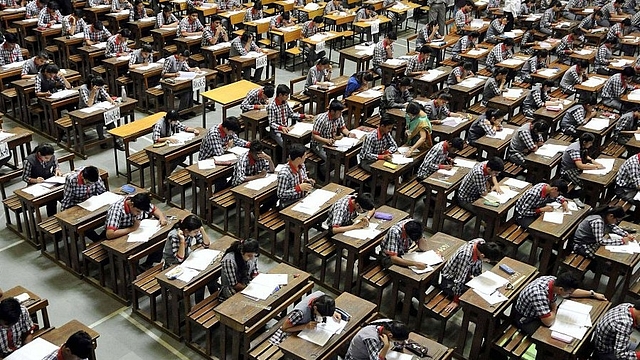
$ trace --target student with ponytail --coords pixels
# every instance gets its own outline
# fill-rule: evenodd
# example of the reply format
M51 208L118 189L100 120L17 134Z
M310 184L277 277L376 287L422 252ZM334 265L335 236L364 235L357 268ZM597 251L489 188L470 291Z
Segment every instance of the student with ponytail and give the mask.
M591 259L595 259L595 253L600 245L623 245L636 238L617 225L625 215L624 208L617 206L611 206L607 205L593 210L578 226L573 238L573 252L582 255Z
M276 331L270 339L271 344L279 345L287 336L290 333L301 331L305 329L315 329L318 323L324 323L331 320L326 317L332 317L334 321L339 322L341 319L340 314L335 311L335 300L330 296L321 291L316 291L301 300L288 315L281 328Z
M486 110L485 114L478 117L472 124L469 130L468 137L468 143L473 146L477 140L486 135L490 136L494 136L497 131L501 131L503 128L501 124L505 114L503 111L490 108Z
M365 326L355 335L351 341L345 360L358 360L385 359L388 352L392 345L392 341L403 341L408 339L409 333L407 326L403 323L395 320L386 319L373 322Z
M257 259L260 249L258 240L253 239L239 240L233 243L225 252L222 262L220 299L225 300L233 295L237 292L242 291L252 279L258 275L258 264Z

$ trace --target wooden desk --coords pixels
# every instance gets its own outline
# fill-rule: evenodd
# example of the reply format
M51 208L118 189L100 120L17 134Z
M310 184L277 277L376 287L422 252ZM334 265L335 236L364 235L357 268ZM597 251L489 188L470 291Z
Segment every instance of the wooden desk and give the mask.
M604 86L609 77L610 76L598 75L591 74L590 73L589 78L598 78L603 79L605 80L598 85L594 86L586 86L581 83L574 86L577 91L581 91L589 93L598 93Z
M373 36L373 40L377 43L379 39L380 32L384 32L383 30L385 26L389 26L387 24L391 23L391 20L387 17L383 15L378 15L377 20L379 23L379 27L380 31L376 34L372 34L371 23L374 21L363 21L353 22L352 25L355 33L359 33L367 35L367 37ZM382 5L382 3L380 0L379 4Z
M11 66L7 67L6 65L1 67L0 68L3 71L0 71L0 91L4 91L9 83L20 78L22 69L22 66Z
M260 110L252 110L241 113L240 117L245 128L243 133L245 140L264 139L267 135L266 129L268 125L268 116L265 108Z
M234 56L229 58L229 64L231 65L233 74L232 81L237 81L243 78L242 73L244 69L249 68L255 68L256 64L256 58L251 57L239 56ZM271 49L262 49L263 56L267 56L266 75L266 82L270 82L270 81L275 79L275 68L274 61L278 56L278 51ZM271 74L269 77L269 70L271 70Z
M376 204L383 205L387 203L388 189L389 186L393 181L394 189L399 189L401 177L410 172L415 168L419 167L426 155L426 150L422 150L418 153L413 155L413 161L407 164L399 165L394 169L384 166L385 160L378 160L371 164L372 183L371 188L376 189L379 185L381 189L380 197L376 199Z
M341 167L344 166L344 173L346 174L352 167L357 165L356 157L359 153L364 139L364 135L356 145L344 151L341 149L333 146L323 145L323 148L327 155L327 160L328 168L334 170L333 177L328 180L335 183L344 184L344 180L342 176ZM370 132L377 129L365 126L361 126L356 129L363 131Z
M85 325L77 320L71 320L65 324L43 334L41 338L55 345L60 346L64 345L69 337L79 331L85 331L91 338L93 348L92 353L89 359L92 360L96 360L95 350L97 347L97 339L99 338L100 334Z
M326 89L322 89L317 85L313 85L309 87L308 92L309 96L315 105L315 110L311 114L319 114L327 111L330 101L344 95L349 76L341 76L329 81L335 84ZM310 107L314 107L312 103Z
M133 69L129 69L129 75L131 78L133 85L133 92L132 97L139 100L139 107L146 112L150 110L149 104L146 93L146 90L155 86L159 83L162 71L162 64L158 63L151 63L149 65Z
M435 205L433 208L433 219L431 229L428 228L427 223L431 210L430 200L428 204L425 202L423 225L427 227L432 234L443 230L444 219L443 214L447 211L448 207L447 204L449 195L456 190L470 169L463 167L457 167L457 171L453 175L447 176L437 172L434 173L425 179L422 183L426 188L427 198L430 198L432 193L436 192Z
M7 163L6 165L15 170L22 168L21 164L23 159L25 159L32 152L31 147L31 143L33 136L33 132L21 127L15 127L8 130L2 130L6 133L10 133L15 134L11 137L6 139L7 146L12 153L12 159L11 163ZM18 156L18 151L20 152L20 156Z
M317 359L331 359L336 357L341 347L345 345L360 329L360 325L371 320L376 313L377 305L348 293L341 293L335 300L336 307L342 309L352 316L351 318L341 333L333 335L323 347L298 337L297 334L291 334L278 346L286 358L298 360Z
M613 119L598 113L592 115L592 119L596 117L601 118L608 119L608 126L607 126L600 130L596 130L592 129L586 127L590 120L586 122L580 126L576 128L578 138L579 137L586 132L593 134L595 138L593 145L589 152L591 157L595 157L599 156L601 151L605 146L605 144L609 138L615 127L619 119L619 115L615 114L615 117Z
M560 111L547 110L545 106L538 109L534 113L534 119L539 120L545 120L549 125L553 132L560 126L560 121L568 109L575 105L576 101L564 99L563 102L563 107Z
M286 133L282 132L281 135L284 145L282 153L283 158L282 159L282 163L286 162L288 158L288 154L290 147L294 144L299 144L303 146L311 141L312 134L312 130L307 130L301 135ZM313 122L306 120L295 121L294 127L298 123L305 123L309 124Z
M409 325L409 318L413 294L418 294L418 304L425 303L426 294L427 289L431 286L434 280L437 281L440 272L444 267L446 260L452 257L458 248L466 244L466 241L441 232L438 232L428 239L427 244L427 250L433 250L441 254L445 260L439 264L432 266L434 270L421 274L417 274L408 267L393 265L389 268L389 272L393 279L392 304L396 304L398 300L398 292L402 291L404 295L403 309L400 319L411 328L418 330L420 329L420 324L417 320L422 318L424 306L419 306L416 323ZM391 318L395 318L395 307L392 307L392 313Z
M407 67L407 62L405 61L398 65L392 65L385 61L380 64L380 68L382 73L381 78L381 84L391 84L394 78L398 76L404 77L404 74Z
M170 28L166 28L152 29L150 32L153 39L153 47L155 51L162 53L162 50L165 45L169 45L173 43L173 39L177 37L176 33L177 29L175 26Z
M37 249L39 249L44 245L38 235L38 230L37 225L43 220L40 212L40 208L50 202L54 202L56 203L63 198L63 192L64 184L59 184L50 188L50 190L46 193L38 196L34 196L31 194L24 191L25 188L16 189L14 193L20 201L24 215L26 224L25 229L25 240Z
M38 101L43 107L45 118L44 126L45 126L44 132L50 134L55 134L58 130L55 121L61 117L61 113L63 109L74 110L78 106L80 96L78 91L74 91L76 92L63 98L39 97ZM77 89L73 88L69 90L79 90ZM34 88L34 94L35 92L35 86Z
M101 59L105 57L106 48L102 47L90 46L85 45L78 48L78 52L83 56L83 62L82 66L83 68L81 72L85 76L91 73L91 69L96 66L96 62Z
M57 37L53 39L55 45L57 45L60 50L61 66L64 66L65 68L69 68L69 59L73 52L77 51L76 49L83 44L84 40L84 35L81 37L72 36L68 38L65 36L61 37Z
M413 332L409 333L409 340L417 343L429 349L429 358L435 360L447 360L451 359L454 351L454 349L448 347L428 338L422 336ZM404 348L401 353L413 356L414 354Z
M450 105L451 111L461 111L465 109L469 108L469 104L471 99L475 97L477 98L483 90L486 80L485 80L480 82L480 83L473 87L467 87L459 84L459 83L448 87L453 99Z
M247 299L242 293L236 293L213 310L219 318L221 327L221 357L225 358L228 351L226 337L229 332L232 337L231 350L233 359L248 359L250 341L265 324L278 314L284 312L292 304L301 298L313 288L313 284L310 280L311 276L307 273L281 262L267 272L271 274L288 274L288 283L278 291L271 295L265 300L256 301Z
M561 63L556 62L549 64L549 68L555 70L554 74L549 76L542 74L538 71L535 73L531 74L532 78L536 79L537 81L541 82L545 80L555 81L561 78L564 74L569 68L570 66Z
M464 313L461 328L457 350L462 354L469 331L469 321L474 320L476 327L473 333L472 342L468 359L472 360L479 359L488 359L492 340L495 336L496 329L501 321L500 318L509 307L514 304L523 288L538 275L538 270L534 267L510 258L505 257L495 266L490 271L508 279L514 288L509 291L503 287L500 291L509 299L506 301L492 306L479 296L475 291L471 290L466 291L460 298L460 304ZM498 267L502 264L506 264L517 272L513 276L509 276ZM483 354L482 352L483 340L486 346Z
M356 94L350 96L345 99L345 104L348 110L348 114L345 123L348 129L358 127L363 119L361 119L363 114L367 114L374 109L379 106L382 97L384 92L384 86L379 86L372 89L381 92L380 96L374 97L364 97Z
M631 137L629 141L625 144L625 146L630 154L636 154L640 152L640 141L635 138L636 137Z
M110 12L111 10L111 6L110 4L107 4L103 5L99 5L91 7L85 7L83 10L85 13L88 20L96 20L100 19L101 20L106 19L106 14Z
M366 271L365 269L369 262L368 257L375 254L375 248L380 244L390 227L407 218L409 214L401 210L396 209L386 205L384 205L376 210L387 213L392 214L392 220L387 221L379 219L372 218L370 222L378 224L377 230L381 230L379 234L373 238L364 239L364 240L348 236L343 233L338 234L334 234L331 238L336 247L336 263L333 287L339 293L342 280L344 280L344 292L350 292L353 290L354 280L354 269L356 278L359 284L360 279L360 275ZM343 255L346 250L345 274L342 273L343 261Z
M370 68L369 63L373 59L373 55L362 54L363 50L357 50L354 46L347 48L338 50L340 54L339 59L340 76L344 76L345 61L348 60L355 62L356 66L356 72L364 71Z
M62 27L60 23L60 27L52 28L41 28L37 27L33 29L37 39L38 43L38 47L42 52L49 43L49 39L60 36L62 31Z
M111 90L111 93L121 95L121 91L119 86L117 86L116 79L122 75L126 75L129 68L129 62L131 55L113 57L102 60L102 63L106 70L106 78L107 84ZM134 96L135 99L140 99L140 93L137 98Z
M581 21L577 21L562 19L562 22L570 22L569 26L559 26L557 25L552 28L553 31L555 31L556 35L560 37L563 37L573 32L573 30L577 28L580 22Z
M124 10L124 12L107 13L105 16L109 23L109 29L112 34L116 34L122 27L122 23L128 22L129 16L129 10Z
M615 184L615 179L618 171L624 162L625 159L615 158L613 169L604 175L597 175L581 173L579 177L583 182L583 190L586 199L586 203L594 207L599 203L604 205L613 195L613 188ZM596 161L599 159L611 159L611 157L602 154Z
M209 203L214 191L213 186L216 180L229 177L233 175L234 165L225 165L217 164L214 169L200 170L198 163L190 165L186 168L189 173L192 180L192 212L204 219L211 219L211 215L208 211L210 210ZM211 221L209 221L215 229L224 232L225 230L215 224ZM215 189L216 191L220 191L220 189Z
M484 150L487 154L487 159L491 159L492 157L497 156L502 158L506 150L510 143L511 139L519 127L508 124L502 126L505 129L509 128L515 131L511 134L507 135L504 140L496 138L488 137L486 135L477 140L475 145L481 155Z
M325 22L326 26L329 26L333 31L338 31L341 26L352 23L355 19L356 14L354 13L346 12L345 16L340 14L342 13L338 13L330 15L324 15Z
M154 28L156 24L156 19L155 15L136 21L129 21L128 24L136 40L136 46L139 47L143 44L141 40L143 36L150 34L150 30Z
M222 104L222 119L227 119L227 110L234 106L240 105L250 90L261 87L261 85L245 80L241 80L231 84L223 86L201 93L203 108L202 127L206 129L206 112L207 108L206 105L211 102Z
M442 72L434 78L425 79L424 76L430 76L428 75L423 75L411 77L413 78L412 86L418 96L428 98L434 93L443 88L446 81L453 69L449 66L440 66L434 69Z
M508 116L508 119L512 119L514 115L515 109L519 108L522 104L525 99L529 94L531 90L523 89L520 96L516 98L507 98L503 95L496 96L492 98L488 101L487 107L495 108L506 112Z
M28 19L24 19L13 22L10 27L14 27L18 29L17 32L19 42L22 46L26 47L26 37L32 34L34 29L37 27L38 20L38 16ZM9 28L4 28L7 29Z
M439 141L447 140L451 140L456 137L460 137L462 132L466 132L470 128L472 124L478 117L478 115L467 113L466 116L466 121L462 122L456 126L452 126L440 124L434 125L432 123L432 139L439 139ZM402 127L406 126L406 122L404 122Z
M167 79L161 79L160 83L164 93L163 97L167 111L174 110L178 110L179 114L182 115L193 111L199 106L195 105L191 108L179 109L175 109L175 97L187 92L191 94L193 90L192 87L192 80L175 80L175 77L172 83L168 82ZM202 68L197 76L198 77L206 77L205 91L210 88L215 86L216 77L218 72L207 68ZM204 93L199 94L203 95Z
M549 157L538 155L534 152L529 154L525 157L527 172L527 180L533 184L536 184L544 181L549 182L559 176L560 172L559 166L562 156L561 152L556 153L553 157ZM570 145L570 142L558 140L551 138L544 143L547 144L567 146Z
M29 300L28 300L21 304L26 307L30 315L36 315L40 312L40 317L42 321L38 320L38 326L39 330L45 330L51 328L47 307L49 304L47 298L42 298L29 290L21 286L16 286L12 288L5 290L3 294L0 298L2 300L15 297L25 293L29 294Z
M217 65L222 64L221 59L228 59L230 51L230 42L228 47L222 44L213 45L201 47L201 52L205 57L207 59L208 67L214 69Z
M21 20L25 18L26 11L23 7L23 9L6 9L0 12L0 25L4 29L10 29L13 22Z
M257 228L257 220L260 216L260 205L264 202L276 196L277 180L276 179L264 188L257 190L247 188L246 183L241 184L232 188L231 191L234 195L236 200L236 226L239 238L257 238L258 231ZM244 214L241 220L240 211ZM253 214L253 222L250 215Z

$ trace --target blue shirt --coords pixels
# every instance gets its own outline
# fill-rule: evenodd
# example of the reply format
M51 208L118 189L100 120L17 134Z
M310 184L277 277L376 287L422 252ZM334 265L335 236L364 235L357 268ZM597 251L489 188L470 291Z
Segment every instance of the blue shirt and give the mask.
M345 89L345 97L346 97L350 96L353 92L357 91L361 86L361 84L360 84L355 76L351 76L349 79Z

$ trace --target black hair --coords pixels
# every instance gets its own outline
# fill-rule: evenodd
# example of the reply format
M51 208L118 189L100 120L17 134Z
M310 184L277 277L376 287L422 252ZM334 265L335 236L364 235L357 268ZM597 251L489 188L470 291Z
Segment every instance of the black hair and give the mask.
M185 50L178 54L184 57L188 57L187 58L191 56L191 51L189 50Z
M189 7L187 10L187 15L197 14L198 13L195 7Z
M244 43L248 42L250 38L254 37L253 36L251 32L245 31L240 37L241 42Z
M39 52L40 53L36 54L36 57L46 60L49 60L49 55L45 52Z
M263 88L263 94L270 98L273 97L275 92L275 88L273 84L269 83L267 83Z
M469 33L468 36L475 38L479 38L480 35L479 32L475 31L473 31Z
M588 69L589 65L589 61L587 60L581 60L578 62L578 66L579 65L581 69Z
M276 89L276 97L279 96L287 94L287 96L290 92L290 88L287 85L283 84L279 84Z
M469 6L474 7L475 5L472 1L468 0L466 2L465 0L465 5L463 6Z
M213 23L217 21L222 21L222 17L218 15L212 15L210 18L210 22Z
M222 122L222 126L227 129L236 133L240 132L241 128L240 124L237 117L233 116L229 116Z
M177 110L173 109L167 112L164 118L165 119L165 123L168 125L170 121L177 120L179 119L179 113Z
M579 28L576 28L572 30L572 34L577 35L579 37L583 35L583 31Z
M452 95L450 93L446 92L443 92L439 94L437 98L443 100L448 101L446 102L451 102L453 99Z
M306 148L301 144L292 144L289 150L289 157L291 161L295 160L301 157L303 157L306 152Z
M97 20L94 20L93 24L92 24L95 30L100 31L102 31L104 29L104 25L101 21L96 19Z
M256 0L258 1L255 1L253 8L257 10L262 10L263 8L262 2L260 0Z
M73 12L74 15L80 18L83 18L84 17L84 13L83 9L75 9Z
M462 150L463 149L465 144L464 140L459 137L456 137L450 140L450 142L451 146L456 149L458 150Z
M604 40L604 44L605 43L609 44L614 45L618 44L618 39L616 38L607 38Z
M625 212L623 208L619 206L604 205L598 208L593 209L591 213L591 214L598 215L602 216L603 218L610 214L614 216L614 217L618 219L622 219L625 215Z
M554 1L551 5L551 7L561 7L562 5L560 1Z
M189 231L193 231L201 228L202 226L202 221L197 215L191 214L186 216L186 217L174 224L173 229L179 229Z
M544 120L537 120L533 122L532 127L532 133L537 134L544 133L548 132L549 128L549 123Z
M416 241L420 240L423 236L423 227L421 223L415 220L409 220L404 226L404 230L407 235L411 240Z
M397 40L397 34L393 31L389 31L386 35L386 37L392 40Z
M489 109L486 110L485 114L485 118L490 121L491 121L491 119L495 117L497 119L504 117L506 113L503 111L502 110L489 108Z
M594 12L594 17L597 16L598 16L602 17L603 15L602 11L601 10L597 10L595 11Z
M335 305L335 300L331 296L327 295L323 295L313 300L312 305L315 306L318 312L322 316L331 316L334 314L336 306Z
M545 49L541 49L541 50L536 51L536 56L538 56L540 58L547 58L549 56L549 52Z
M492 262L496 262L501 260L504 256L504 253L502 247L494 242L487 242L483 243L479 243L477 246L477 250L481 253Z
M410 101L406 108L406 113L408 114L415 115L419 114L421 110L423 110L422 106L417 102L415 101Z
M283 13L282 14L283 19L289 21L290 19L290 14L288 11Z
M377 325L381 326L386 330L391 332L393 340L403 341L408 339L409 335L409 330L405 324L399 321L393 320L386 321L377 321L372 323L372 325Z
M53 1L51 1L46 4L47 9L55 11L60 9L60 8L57 2Z
M470 62L465 61L462 66L463 66L464 71L465 70L472 70L473 68L473 64Z
M425 45L424 44L421 48L420 46L419 52L422 54L431 54L432 52L431 48L429 46Z
M489 167L492 171L496 171L500 172L504 170L504 163L502 159L496 156L494 156L494 157L488 160L487 163L487 167Z
M373 81L374 79L374 75L367 71L361 71L356 73L355 73L351 76L353 76L357 79L360 84L364 83L364 81Z
M251 141L249 149L250 152L255 153L259 153L263 151L264 150L264 146L262 142L260 140L256 139L256 140Z
M83 178L93 183L97 182L99 179L99 171L97 167L93 166L86 166L86 167L82 169L81 173Z
M505 75L505 76L509 73L509 69L500 67L501 68L496 68L494 71L493 76L496 77L499 75Z
M42 156L46 156L53 155L55 151L52 145L48 143L40 143L33 151L33 153L38 153Z
M172 6L168 5L164 5L162 9L163 12L172 12L173 10Z
M21 315L21 311L20 304L15 298L8 298L0 301L0 320L4 321L9 327L15 324L19 321Z
M153 50L152 46L148 44L144 44L141 46L141 50L142 52L151 53Z
M566 271L558 275L554 283L554 287L561 287L567 290L574 290L580 288L580 282L578 278L570 271Z
M328 65L330 64L330 60L326 57L323 57L317 61L317 64L320 65Z
M130 198L132 205L136 208L143 211L148 211L151 205L151 201L150 197L148 193L139 193Z
M403 77L401 78L396 78L396 85L397 87L404 86L410 86L411 84L411 78L407 77Z
M90 91L92 86L102 86L106 85L104 80L101 76L92 74L89 74L86 79L85 82Z
M581 146L588 142L593 142L595 141L595 137L593 134L586 132L587 133L583 133L579 138L580 146Z
M93 351L93 344L91 336L87 332L80 330L70 336L67 340L64 345L71 353L79 358L84 359L89 358Z
M6 42L12 44L16 44L18 41L18 39L16 35L8 32L4 34L5 43Z
M131 37L131 31L127 28L122 28L124 29L120 29L118 32L121 36L127 38Z
M372 195L369 193L364 193L355 197L355 202L359 205L365 210L369 211L374 209L375 207L374 201Z
M133 3L134 7L136 7L141 4L143 4L145 3L141 0L135 0L134 5Z
M625 19L621 22L622 25L627 26L631 26L631 20L627 18Z
M624 67L622 72L622 76L628 77L632 77L635 76L636 72L635 71L632 67L628 66L626 67Z
M258 240L251 238L244 240L238 240L232 243L225 251L225 255L229 253L233 253L237 267L237 275L239 279L243 279L246 275L246 267L247 265L242 256L245 253L254 253L259 255L260 251L260 246Z
M321 24L325 21L324 20L322 16L316 16L313 18L313 22L316 24Z
M386 126L395 125L396 121L387 113L386 113L382 115L381 118L379 126Z
M371 11L375 11L375 6L371 4L367 5L366 4L365 9Z
M345 107L343 103L340 101L336 99L335 99L331 101L329 105L329 111L340 111L344 110Z
M511 47L515 46L515 43L513 39L512 38L508 38L504 40L503 43L506 46L513 46Z
M552 181L551 180L550 186L552 187L556 187L561 194L565 194L568 193L568 186L567 182L562 179L556 179Z

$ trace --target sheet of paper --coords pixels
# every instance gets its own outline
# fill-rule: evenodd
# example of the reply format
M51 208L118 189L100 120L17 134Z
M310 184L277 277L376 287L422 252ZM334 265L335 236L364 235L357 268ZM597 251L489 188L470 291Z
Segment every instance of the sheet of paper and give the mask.
M442 125L446 126L455 127L462 123L466 122L467 120L466 118L452 117L447 117L443 120L442 121Z
M528 183L528 182L520 180L514 178L510 178L504 182L504 185L520 189L523 189L531 183Z
M494 305L508 300L509 299L500 292L501 291L496 291L491 294L487 294L482 292L477 289L473 289L473 291L477 294L484 300L491 305Z
M405 60L397 59L389 59L384 62L384 63L388 65L395 66L399 66L405 64L406 62Z
M629 254L640 253L640 245L637 241L632 241L625 245L609 245L605 246L605 249L611 252L618 253L625 253ZM614 234L609 234L612 235L616 235Z
M634 134L635 140L640 141L640 134Z
M219 156L214 156L213 158L217 163L232 162L236 161L238 158L235 154L229 153L228 154L224 154Z
M106 42L102 42L98 43L94 43L93 45L90 46L100 49L105 49L106 47Z
M313 124L311 123L301 122L297 122L289 132L289 134L299 136L301 136L308 132L311 132L313 129Z
M588 174L601 175L605 175L612 171L615 163L615 159L605 158L599 158L601 159L596 159L595 161L601 164L605 167L604 169L592 170L584 170L583 173Z
M16 135L10 132L7 132L0 130L0 142L4 141L14 136Z
M44 183L57 184L65 184L66 180L66 177L64 176L52 176L52 177L45 179Z
M359 140L355 138L344 137L334 142L334 146L339 147L351 148L357 144Z
M409 164L413 162L413 158L411 157L405 157L404 155L400 154L392 154L392 158L391 161L392 163L400 165Z
M478 276L475 277L466 283L467 286L485 294L491 294L497 289L503 286L508 283L508 279L504 278L497 274L491 271L487 271Z
M186 283L188 283L195 277L200 273L198 270L193 269L181 266L181 267L183 271L182 272L176 279L180 280Z
M272 285L275 289L278 285L288 285L288 274L277 274L265 273L261 273L251 281L258 284L271 287Z
M438 77L445 73L446 72L436 69L431 69L433 70L429 70L426 74L423 74L420 78L421 80L428 81L432 81L436 79Z
M78 91L76 90L66 89L64 90L58 91L50 95L49 98L54 99L61 99L69 97L76 95L78 95Z
M111 108L115 106L108 101L103 101L98 103L93 105L93 106L81 109L79 110L85 113L93 113L91 112L106 110Z
M574 50L574 54L575 53L579 55L588 55L592 54L594 50L590 49L582 49L580 50Z
M369 89L369 90L364 91L357 94L357 96L368 98L373 98L380 97L384 94L380 91L374 90L373 89Z
M493 191L489 192L484 198L490 201L499 202L500 204L504 204L519 194L519 192L515 191L512 190L507 187L500 187L503 192L502 194L498 194L497 192Z
M602 84L607 80L599 77L592 77L585 81L581 84L587 87L596 87Z
M468 78L460 82L459 85L464 87L471 88L475 87L479 85L484 82L484 79L482 79L478 77L471 77L473 78Z
M216 167L215 164L215 159L207 159L203 160L199 160L198 163L198 168L201 170L208 170L213 169Z
M221 251L209 249L200 249L189 254L188 258L180 265L183 267L189 268L201 271L207 268L213 262L216 257L221 254Z
M454 164L457 166L471 169L472 168L477 164L477 162L472 160L465 159L465 158L458 157L454 159Z
M587 128L593 130L599 131L608 127L609 125L609 119L601 118L592 118L588 123L584 125L586 129Z
M439 264L443 262L442 258L439 254L432 250L428 250L430 251L420 252L416 251L405 254L402 258L422 263L431 266Z
M414 356L410 354L406 354L395 351L389 351L386 355L386 359L389 360L412 360Z
M552 157L556 155L558 153L564 152L566 150L567 146L561 145L549 144L545 144L538 148L538 150L534 153L537 155L548 157Z
M34 339L29 343L23 346L14 352L10 355L4 358L6 360L41 360L46 357L50 354L58 350L59 347L45 340L40 337Z
M123 196L108 191L97 196L93 196L78 205L83 208L89 211L95 211L104 206L112 204L118 201L123 198Z
M180 71L179 74L179 76L174 79L177 80L191 80L195 78L197 74L194 72L184 72Z
M538 74L546 77L550 77L554 76L557 72L559 70L555 69L549 68L548 69L538 70L537 72Z
M264 300L268 298L277 288L277 287L266 286L262 284L251 281L246 288L240 292L250 298L258 300Z
M286 167L288 165L284 164L279 164L275 167L274 171L276 174Z
M511 66L515 66L523 64L524 62L523 60L514 58L510 58L512 59L507 59L502 61L502 64ZM515 33L514 36L515 38Z
M138 229L128 234L127 242L146 242L160 229L160 225L159 220L153 219L144 219L140 221L140 225Z
M559 306L554 324L549 329L581 340L585 335L592 323L589 312L591 308L590 306L581 304L574 301L566 300Z
M260 190L270 185L274 182L277 181L277 174L268 174L266 177L252 180L247 183L246 186L249 189L256 190Z
M51 191L49 187L41 185L42 184L34 184L23 189L23 191L35 197L37 197L48 193Z
M451 176L455 174L458 169L458 167L452 167L450 170L442 169L437 170L437 172L446 176Z
M362 240L372 239L378 236L382 232L376 229L378 223L370 223L369 227L361 229L357 229L351 230L344 232L344 235L350 237Z
M640 201L640 191L638 191L633 198L633 200Z
M474 56L479 55L481 55L488 52L488 51L489 50L480 48L478 49L473 49L468 51L467 54Z
M418 269L417 267L413 266L409 266L410 269L415 273L419 275L422 274L430 272L434 270L433 267L429 266L426 266L425 269Z
M510 135L514 133L514 129L508 128L503 128L503 130L499 131L498 130L494 136L491 136L487 135L487 137L492 138L494 138L502 140L506 140L506 138Z
M231 153L235 154L239 157L249 151L249 148L245 147L243 147L235 146L227 150L228 151Z
M320 346L325 346L330 339L333 334L338 334L342 332L348 323L345 320L335 321L331 318L328 318L326 323L318 323L315 329L305 329L301 331L297 336L301 338L311 342Z
M544 212L543 217L543 221L558 224L562 224L563 222L564 215L562 212L552 211L550 212Z

